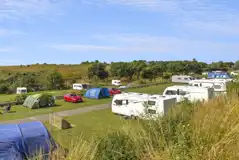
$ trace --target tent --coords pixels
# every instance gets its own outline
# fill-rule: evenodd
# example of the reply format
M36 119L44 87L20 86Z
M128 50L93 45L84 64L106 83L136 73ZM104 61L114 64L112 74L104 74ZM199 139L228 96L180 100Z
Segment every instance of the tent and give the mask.
M45 107L52 106L55 104L54 97L50 95L44 94L37 94L33 95L29 95L25 100L23 104L23 106L33 109Z
M18 160L22 160L26 158L32 158L39 155L40 154L45 156L42 157L46 158L51 151L56 148L56 144L45 127L41 122L27 122L29 123L19 124L1 124L0 127L0 160L11 160L15 159Z
M87 91L84 96L87 98L91 98L98 99L103 98L110 97L110 92L109 94L108 88L94 88L87 90Z

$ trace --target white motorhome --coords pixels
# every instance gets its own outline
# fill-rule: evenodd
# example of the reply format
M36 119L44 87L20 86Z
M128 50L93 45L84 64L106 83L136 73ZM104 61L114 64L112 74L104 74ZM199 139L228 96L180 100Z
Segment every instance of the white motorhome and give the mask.
M188 83L190 87L191 86L204 87L209 88L207 87L212 88L214 88L215 93L218 94L222 93L226 93L227 88L226 86L228 82L222 80L206 79L202 79L200 80L193 80Z
M89 84L84 83L86 84L84 84L77 83L73 84L73 89L76 90L81 90L88 89Z
M200 101L206 101L213 98L215 96L214 92L214 88L207 88L191 86L186 86L174 85L176 86L171 86L166 88L163 93L164 96L176 97L177 98L177 102L181 102L185 99L187 99L191 102Z
M126 93L122 94L118 94L113 97L112 104L112 113L125 116L127 117L136 118L148 119L151 118L156 118L163 115L167 113L170 108L175 106L177 101L175 97L167 97L160 95L149 95L145 94L129 93Z
M112 80L112 85L119 86L121 86L122 85L120 80Z
M194 77L186 75L173 75L172 78L172 82L175 83L188 83L190 81L196 79Z
M16 90L16 94L23 94L27 93L27 88L25 87L18 87Z

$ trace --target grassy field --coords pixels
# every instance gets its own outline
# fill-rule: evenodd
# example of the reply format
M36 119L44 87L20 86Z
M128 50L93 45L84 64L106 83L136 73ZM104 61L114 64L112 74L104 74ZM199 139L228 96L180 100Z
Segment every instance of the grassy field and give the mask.
M82 103L74 104L65 102L62 100L57 100L56 102L57 106L49 108L43 108L35 110L34 110L27 108L24 107L20 105L16 106L13 106L11 112L3 115L0 115L0 121L3 121L17 119L34 116L37 115L45 114L53 112L57 112L67 110L73 109L90 106L96 105L109 103L111 100L111 98L97 100L84 98L84 102ZM162 93L166 86L170 85L169 84L165 85L166 84L162 85L144 88L130 89L126 90L129 91L140 92L145 93ZM56 95L57 94L61 94L67 92L65 91L54 91Z
M90 113L86 113L78 116L68 117L67 119L75 126L71 129L60 131L47 125L56 140L65 146L69 147L69 153L66 159L71 160L79 159L84 160L106 160L110 159L115 160L123 159L146 160L203 160L233 160L239 159L238 151L239 147L239 112L238 89L237 92L233 92L225 96L218 97L205 103L189 104L182 104L174 109L165 116L155 121L150 121L124 120L110 113L110 110L104 110ZM55 159L66 160L59 156ZM72 139L75 145L69 145Z
M115 130L127 123L131 123L132 122L123 119L119 116L112 114L110 109L106 109L104 110L96 111L82 114L74 116L68 117L66 118L74 127L70 129L64 130L61 131L51 126L47 123L46 124L47 127L53 136L55 140L63 146L67 148L69 148L71 144L77 137L81 137L81 135L84 140L87 140L89 141L93 138L95 138L103 135L110 130L111 131Z

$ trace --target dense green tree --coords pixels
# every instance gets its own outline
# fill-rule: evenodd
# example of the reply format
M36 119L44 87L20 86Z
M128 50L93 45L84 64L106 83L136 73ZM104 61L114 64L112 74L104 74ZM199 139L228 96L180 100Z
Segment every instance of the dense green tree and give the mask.
M97 76L98 78L102 80L108 78L109 74L106 70L106 65L102 63L97 63L99 62L95 63L90 67L88 69L88 76L90 79L94 77L92 76Z
M234 69L239 70L239 60L235 62Z

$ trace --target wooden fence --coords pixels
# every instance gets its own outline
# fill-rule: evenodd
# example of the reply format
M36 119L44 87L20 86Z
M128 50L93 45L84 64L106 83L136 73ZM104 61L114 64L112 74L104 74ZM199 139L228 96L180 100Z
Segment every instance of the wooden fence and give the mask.
M168 84L170 82L166 81L163 81L161 82L146 84L131 86L130 86L125 89L143 88L152 86L156 86L164 84ZM10 104L11 105L21 105L23 104L16 101L11 101L13 102L0 102L0 107L2 107L6 106ZM64 96L60 95L62 96L54 96L56 100L60 100L63 99Z

